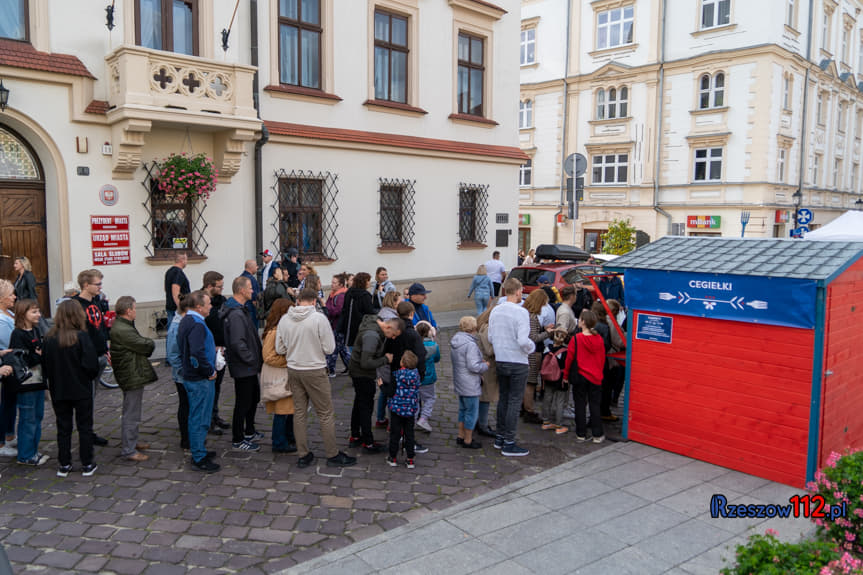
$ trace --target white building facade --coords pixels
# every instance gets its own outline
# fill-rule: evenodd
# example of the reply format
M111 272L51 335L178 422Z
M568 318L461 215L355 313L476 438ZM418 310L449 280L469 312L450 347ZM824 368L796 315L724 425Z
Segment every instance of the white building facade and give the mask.
M441 306L496 246L514 261L518 167L525 157L517 145L517 46L503 39L519 34L517 1L448 0L433 4L414 0L263 0L244 2L218 1L123 0L116 2L111 30L107 29L105 6L50 0L22 0L0 14L0 75L9 100L0 117L0 253L10 256L27 255L32 260L45 308L82 269L97 267L105 274L104 289L113 300L126 293L136 296L140 307L155 313L164 307L163 274L178 249L190 253L187 272L194 290L207 270L218 270L231 280L262 249L297 247L305 260L315 262L326 285L330 274L373 270L383 264L398 283L419 280L439 289ZM218 187L207 202L178 202L157 193L158 165L172 153L205 154L219 171ZM12 257L0 259L3 277L11 278ZM155 315L141 313L143 328L155 327ZM223 32L233 21L225 50L221 45Z
M787 237L792 232L795 208L806 208L814 213L813 226L824 225L845 210L861 206L859 143L863 126L863 96L857 86L863 72L863 25L860 2L777 0L744 3L736 0L640 0L628 2L571 2L567 113L565 136L558 132L556 142L566 141L566 153L581 153L588 158L584 196L576 221L531 231L538 243L557 236L597 252L601 247L601 236L612 219L627 218L652 239L668 234L740 236L744 214L748 214L746 236ZM566 29L567 19L556 2L524 1L523 21L546 9L538 21ZM522 188L522 215L538 208L524 203L532 188ZM522 71L522 93L530 89L530 72ZM810 34L809 13L815 14Z

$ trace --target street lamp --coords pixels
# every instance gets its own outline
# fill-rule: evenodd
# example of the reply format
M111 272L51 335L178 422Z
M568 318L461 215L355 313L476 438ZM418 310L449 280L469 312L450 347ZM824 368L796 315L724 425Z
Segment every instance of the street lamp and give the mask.
M4 112L7 106L10 92L9 89L4 86L1 78L0 80L0 112Z

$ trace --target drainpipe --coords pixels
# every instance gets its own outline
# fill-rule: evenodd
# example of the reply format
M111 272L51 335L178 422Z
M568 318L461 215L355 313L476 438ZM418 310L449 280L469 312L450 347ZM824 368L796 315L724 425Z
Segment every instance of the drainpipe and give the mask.
M809 82L810 70L810 61L811 55L814 0L809 0L808 9L807 41L806 52L806 67L804 79L804 84L800 139L800 149L798 183L798 187L794 195L794 215L791 228L796 229L800 206L802 201L806 152L806 133L807 127Z
M566 176L563 167L567 154L568 114L568 85L567 81L569 74L571 39L571 8L572 0L567 0L566 6L565 61L565 65L562 83L563 89L563 123L561 149L561 159L560 163L561 169L560 175L561 197L560 203L561 207L554 215L554 244L558 243L558 230L557 217L564 212L564 206L566 206ZM573 245L575 242L575 234L576 224L574 220L571 222L573 233Z
M666 233L670 236L672 229L672 215L660 207L658 198L661 163L662 130L664 87L664 69L666 45L666 34L667 0L663 0L661 9L662 13L660 23L661 46L660 51L658 92L656 118L656 134L655 157L653 210L663 216L667 219L667 229Z
M266 126L262 124L261 129L261 137L255 142L254 157L254 191L255 213L255 254L261 253L263 249L263 204L262 195L263 191L262 156L262 148L269 139L269 132ZM258 0L250 0L251 47L250 48L251 64L258 68ZM259 73L256 69L253 79L253 99L258 119L261 119L259 83Z

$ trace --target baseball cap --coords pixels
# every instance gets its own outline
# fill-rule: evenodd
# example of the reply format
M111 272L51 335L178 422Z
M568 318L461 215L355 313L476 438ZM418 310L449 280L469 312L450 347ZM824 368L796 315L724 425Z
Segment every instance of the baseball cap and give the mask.
M536 281L540 284L551 284L553 280L552 279L549 275L545 274L542 274Z
M266 257L274 257L274 255L272 251L268 249L266 249L260 253L261 256Z
M426 290L422 283L414 283L409 287L408 292L408 296L415 295L422 295L426 294L431 293L431 290Z

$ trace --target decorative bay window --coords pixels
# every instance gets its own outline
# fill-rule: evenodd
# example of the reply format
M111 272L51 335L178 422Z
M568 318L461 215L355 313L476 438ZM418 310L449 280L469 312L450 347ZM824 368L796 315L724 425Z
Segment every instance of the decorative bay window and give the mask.
M315 173L298 170L289 172L278 170L273 188L276 198L273 207L278 216L274 226L278 235L278 251L284 253L290 248L296 248L302 259L309 261L331 261L336 259L336 250L338 243L336 236L337 225L336 215L338 208L335 200L338 192L336 185L337 176L328 172Z
M459 188L459 246L484 245L486 241L488 198L488 185L483 185L460 183Z
M156 161L144 165L146 175L142 183L147 195L143 205L147 210L148 218L144 226L149 238L145 248L151 257L159 259L172 256L178 249L192 256L204 256L208 246L204 234L208 226L202 215L207 205L205 200L181 200L159 190L159 175L162 167Z
M413 247L414 243L415 190L414 188L415 180L380 179L379 180L380 211L379 228L380 248L401 248Z
M628 115L628 86L622 86L618 88L613 87L608 89L600 88L596 94L596 119L599 120L621 118L626 118Z

